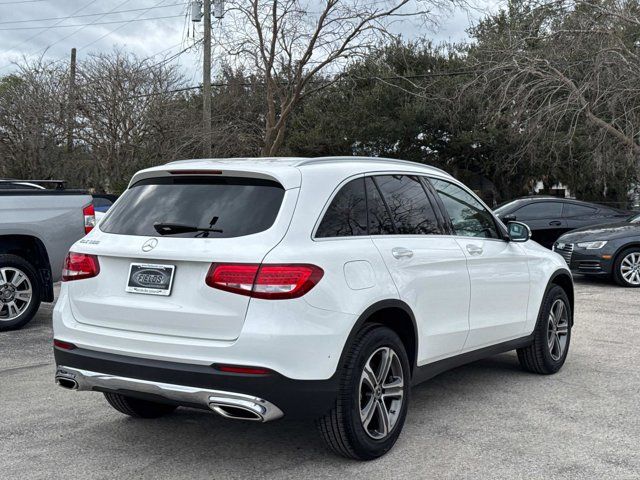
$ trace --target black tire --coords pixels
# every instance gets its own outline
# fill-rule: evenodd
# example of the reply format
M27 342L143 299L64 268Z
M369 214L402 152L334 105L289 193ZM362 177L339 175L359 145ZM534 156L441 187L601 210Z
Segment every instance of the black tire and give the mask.
M336 405L316 422L321 436L329 448L338 455L359 460L371 460L382 456L392 448L400 434L405 421L409 400L411 371L405 347L396 333L389 328L379 325L368 325L359 332L347 351L341 369L338 394ZM403 385L402 390L403 394L400 408L393 426L384 438L374 439L366 432L360 417L360 381L365 365L373 354L386 347L390 348L396 355L402 370ZM390 406L387 411L394 415L398 412Z
M562 287L554 285L547 293L543 300L535 330L532 344L527 347L518 349L517 353L519 361L522 367L529 372L547 375L556 373L563 365L565 361L569 350L573 320L573 315L568 297L566 293ZM561 355L555 355L560 358L554 359L552 349L549 344L549 320L552 307L556 304L559 300L563 302L567 313L567 320L566 341L564 345L564 349Z
M159 403L125 396L120 394L104 392L104 395L107 401L113 408L122 413L135 418L157 418L171 413L178 407L174 405Z
M632 247L627 249L626 249L618 254L614 262L613 269L613 278L618 285L629 288L636 288L640 287L640 284L635 285L627 281L622 275L621 268L623 260L630 254L635 253L640 255L640 248L636 247Z
M8 267L19 270L26 276L31 285L31 299L27 308L16 317L10 320L3 320L2 316L6 310L8 316L7 306L0 309L0 331L15 330L21 328L33 319L39 308L41 301L41 282L36 270L28 261L19 256L8 254L4 254L0 256L0 268ZM2 289L2 281L0 277L0 289Z

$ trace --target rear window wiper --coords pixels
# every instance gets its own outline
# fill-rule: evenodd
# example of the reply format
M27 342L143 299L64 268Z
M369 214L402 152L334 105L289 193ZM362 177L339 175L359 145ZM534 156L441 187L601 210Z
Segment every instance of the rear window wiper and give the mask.
M169 235L185 233L196 232L206 232L223 233L223 230L219 229L215 229L210 227L202 227L189 225L169 223L154 223L154 229L161 235Z

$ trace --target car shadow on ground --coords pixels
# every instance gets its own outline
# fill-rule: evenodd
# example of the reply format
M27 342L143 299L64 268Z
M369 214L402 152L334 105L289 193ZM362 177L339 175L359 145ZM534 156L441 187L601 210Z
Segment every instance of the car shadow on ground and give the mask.
M616 284L613 280L607 277L594 276L575 274L573 275L574 283L579 284L585 285L602 286L606 286L614 288L623 288Z
M324 447L312 421L295 421L286 419L266 424L224 419L212 413L195 409L180 408L173 415L153 420L132 419L113 412L109 422L95 426L95 435L86 435L97 443L91 447L99 451L108 448L130 448L132 455L146 457L137 459L142 463L187 462L210 457L214 465L221 462L233 464L236 470L240 464L247 471L259 468L268 461L273 465L275 456L282 456L274 462L282 464L282 468L295 467L301 461L311 462L331 458L332 462L341 461ZM515 354L511 353L491 357L444 373L414 388L407 420L407 428L414 420L419 419L420 427L427 436L436 411L441 413L451 407L459 396L473 396L475 391L506 382L512 377L529 375L519 368ZM403 438L408 436L405 431L392 455L402 451Z

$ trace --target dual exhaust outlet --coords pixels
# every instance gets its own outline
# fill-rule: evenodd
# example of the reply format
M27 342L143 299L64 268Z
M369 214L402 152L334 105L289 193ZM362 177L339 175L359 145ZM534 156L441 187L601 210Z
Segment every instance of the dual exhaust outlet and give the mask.
M162 383L117 376L67 367L58 367L55 378L56 383L61 387L68 390L89 391L110 391L116 393L121 390L155 395L179 404L196 405L207 408L226 418L232 419L265 422L277 419L283 416L283 412L275 405L261 398L245 394Z

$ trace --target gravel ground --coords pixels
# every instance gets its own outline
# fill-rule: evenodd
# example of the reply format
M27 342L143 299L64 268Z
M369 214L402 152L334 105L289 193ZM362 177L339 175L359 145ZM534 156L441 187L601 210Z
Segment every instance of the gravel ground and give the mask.
M576 283L576 320L569 357L562 371L553 376L538 376L521 371L514 353L500 355L447 372L415 388L405 428L393 451L379 460L364 463L337 458L323 448L312 423L280 421L264 425L226 420L210 413L180 408L174 415L157 420L132 420L111 409L100 394L64 391L53 384L51 305L43 305L36 319L21 331L0 333L0 479L68 478L206 478L210 479L255 478L506 478L599 478L640 479L640 291L577 278Z

